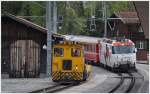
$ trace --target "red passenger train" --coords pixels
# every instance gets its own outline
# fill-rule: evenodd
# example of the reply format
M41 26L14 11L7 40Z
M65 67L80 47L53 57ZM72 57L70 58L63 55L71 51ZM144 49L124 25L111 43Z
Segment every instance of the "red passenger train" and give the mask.
M84 52L85 58L84 56L85 60L85 61L94 63L98 63L99 61L99 47L100 49L99 44L95 43L97 44L84 44Z
M136 50L135 45L130 39L120 38L111 39L105 38L97 38L93 37L79 36L70 35L66 35L64 36L67 41L77 42L78 43L83 44L84 52L84 58L85 62L90 63L94 65L99 65L99 64L110 67L112 69L117 68L121 69L125 69L134 68L135 70L136 62Z

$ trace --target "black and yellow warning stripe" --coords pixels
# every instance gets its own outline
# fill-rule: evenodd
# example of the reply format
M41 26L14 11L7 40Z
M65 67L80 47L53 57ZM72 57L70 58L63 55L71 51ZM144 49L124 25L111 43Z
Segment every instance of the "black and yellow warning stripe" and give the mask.
M66 76L67 77L71 80L82 80L83 77L83 73L81 72L61 72L55 71L57 72L52 72L52 80L65 80Z

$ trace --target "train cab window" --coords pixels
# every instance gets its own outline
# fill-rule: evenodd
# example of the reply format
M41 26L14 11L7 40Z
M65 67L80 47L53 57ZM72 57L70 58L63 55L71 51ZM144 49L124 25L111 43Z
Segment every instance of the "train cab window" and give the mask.
M62 57L63 55L63 48L54 48L54 56L58 57Z
M71 56L74 57L79 57L81 54L81 52L79 48L71 48Z

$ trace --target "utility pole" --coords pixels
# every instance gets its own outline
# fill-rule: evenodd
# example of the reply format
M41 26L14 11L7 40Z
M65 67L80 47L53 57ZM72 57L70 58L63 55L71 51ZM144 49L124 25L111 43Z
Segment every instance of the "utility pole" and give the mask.
M52 46L51 48L52 44L52 28L53 30L52 25L53 24L52 17L52 6L53 6L51 1L47 1L46 10L46 27L48 31L47 32L47 63L46 67L47 65L46 70L46 74L49 78L51 75L51 60L52 56L51 58L52 49L51 51Z
M104 7L104 37L107 37L107 10L106 7L107 9L106 2L106 1L103 1Z
M53 12L53 32L56 33L57 33L57 11L56 2L53 1L53 8L52 6L53 10L52 8Z
M52 66L51 68L52 64L51 66L52 60L52 33L56 33L57 31L57 11L56 2L52 1L47 1L46 10L46 27L48 31L47 32L47 65L46 72L47 76L49 76L50 78L51 74Z

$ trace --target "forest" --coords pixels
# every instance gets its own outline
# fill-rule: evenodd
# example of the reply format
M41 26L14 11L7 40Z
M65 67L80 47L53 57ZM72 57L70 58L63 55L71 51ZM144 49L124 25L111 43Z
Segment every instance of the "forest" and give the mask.
M99 20L95 20L96 27L95 31L91 31L89 27L91 23L92 16L94 16L95 19L98 19L103 17L102 12L102 2L100 1L56 1L57 11L57 15L58 21L60 17L63 21L62 22L57 24L57 32L61 34L66 34L83 35L87 35L100 37L103 36L101 32L103 31L104 27L104 21L103 19ZM46 27L46 1L2 1L1 5L2 15L6 12L23 18L39 25L43 27ZM125 11L135 11L133 4L131 1L107 1L106 3L107 13L107 17L110 17L112 13L116 12Z

